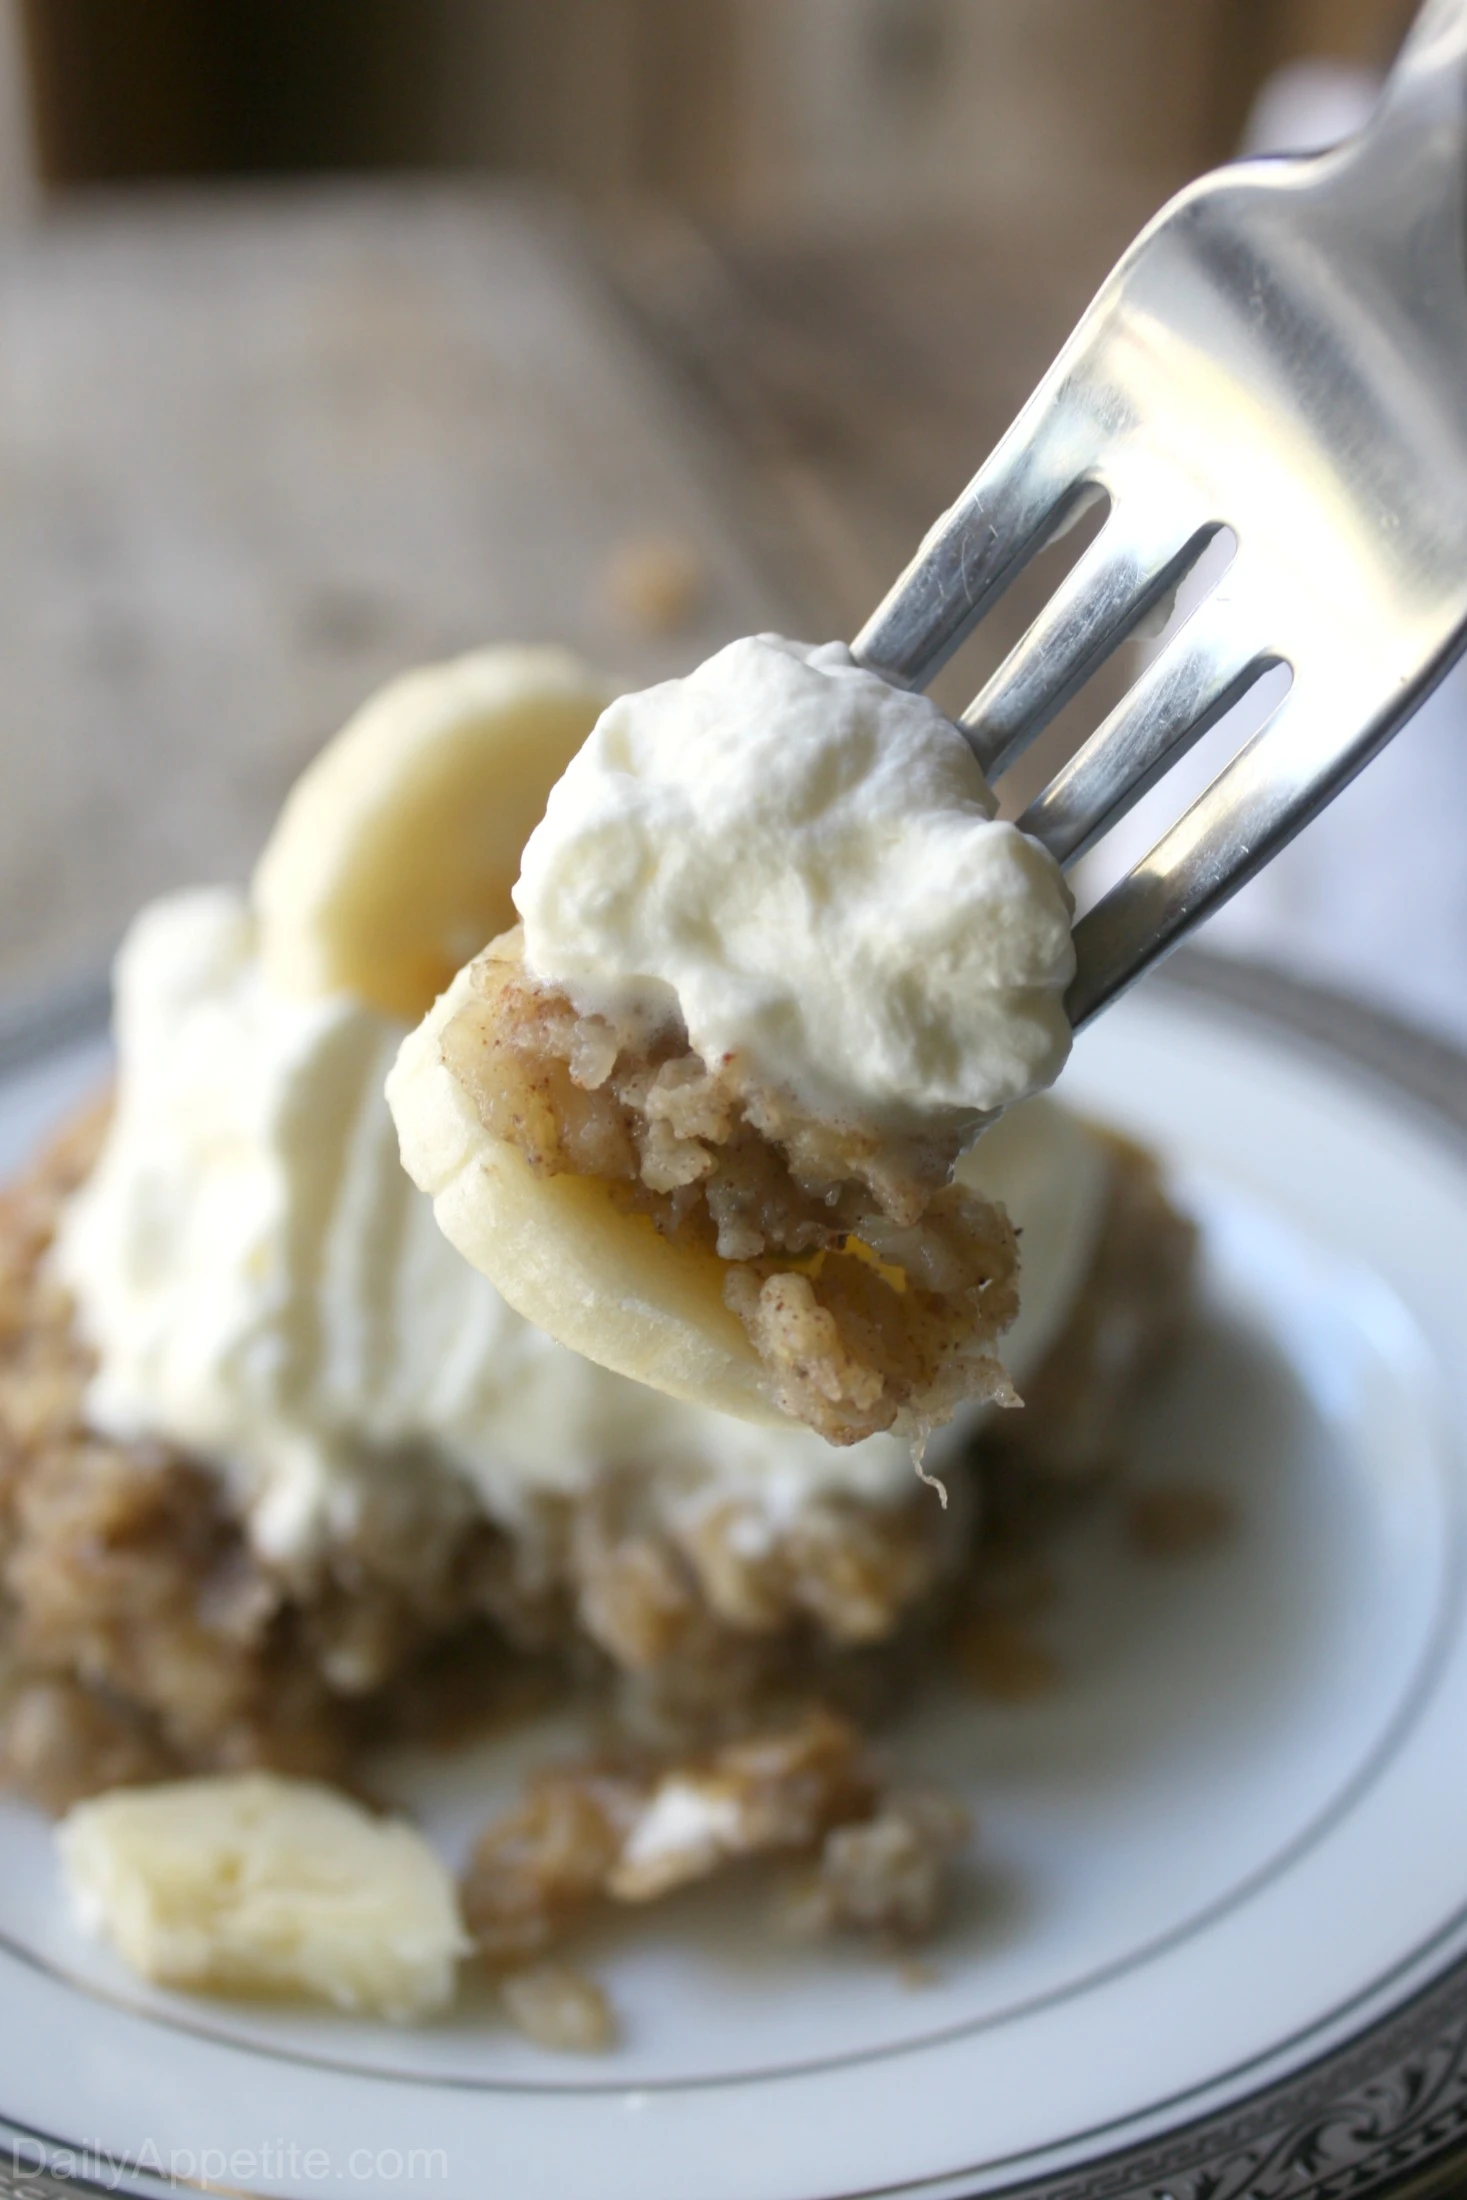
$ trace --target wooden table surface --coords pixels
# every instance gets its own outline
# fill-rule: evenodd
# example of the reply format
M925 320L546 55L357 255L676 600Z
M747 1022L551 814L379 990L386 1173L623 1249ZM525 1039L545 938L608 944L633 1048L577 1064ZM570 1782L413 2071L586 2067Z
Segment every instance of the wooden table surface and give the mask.
M714 237L664 222L621 223L593 238L561 209L535 198L437 188L372 188L177 199L145 195L58 215L0 247L0 995L11 1000L99 960L143 897L179 883L245 874L292 774L373 685L400 667L496 638L563 639L633 681L679 671L731 635L772 625L812 635L851 630L1008 419L1142 211L1096 207L1062 237L1008 222L920 236ZM994 631L1011 638L1022 603Z

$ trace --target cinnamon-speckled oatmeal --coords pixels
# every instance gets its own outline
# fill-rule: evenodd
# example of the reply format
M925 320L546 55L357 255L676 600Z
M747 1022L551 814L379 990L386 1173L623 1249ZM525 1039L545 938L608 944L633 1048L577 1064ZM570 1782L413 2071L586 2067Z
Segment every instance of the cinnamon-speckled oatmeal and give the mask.
M46 1258L64 1200L89 1170L106 1122L102 1105L63 1134L0 1199L0 1772L51 1810L117 1783L253 1763L346 1777L384 1737L454 1731L507 1714L574 1681L611 1703L620 1729L655 1750L675 1750L748 1722L794 1685L870 1717L891 1704L941 1619L985 1577L1001 1583L1013 1544L1051 1513L1060 1493L1112 1465L1122 1412L1183 1319L1193 1232L1166 1202L1153 1164L1134 1147L1112 1145L1110 1189L1091 1275L1019 1412L1004 1415L971 1441L946 1514L917 1486L900 1504L868 1506L843 1493L816 1494L775 1522L734 1494L663 1508L636 1481L613 1477L577 1499L543 1499L516 1536L464 1501L446 1513L437 1469L423 1461L421 1511L366 1508L351 1539L310 1564L272 1564L255 1549L218 1473L161 1442L125 1444L88 1427L85 1394L92 1364Z
M715 1254L725 1265L723 1291L769 1374L778 1407L835 1444L851 1444L897 1423L914 1432L946 1422L964 1400L1016 1401L994 1346L1018 1311L1016 1239L1004 1210L978 1192L949 1181L962 1142L957 1134L902 1137L811 1115L789 1094L759 1081L736 1056L705 1064L674 1019L650 1031L634 1021L579 1014L565 994L526 972L520 933L507 934L474 963L473 992L441 1034L445 1064L466 1090L487 1133L517 1148L536 1174L586 1176L607 1185L621 1210L645 1216L665 1238Z
M483 1955L494 1966L517 1966L560 1943L601 1904L641 1905L755 1859L802 1859L808 1868L784 1914L788 1928L813 1935L847 1927L916 1939L932 1931L940 1915L947 1867L971 1831L966 1813L947 1796L884 1785L856 1724L819 1706L669 1767L624 1759L545 1768L533 1781L525 1800L484 1829L462 1883L465 1920Z

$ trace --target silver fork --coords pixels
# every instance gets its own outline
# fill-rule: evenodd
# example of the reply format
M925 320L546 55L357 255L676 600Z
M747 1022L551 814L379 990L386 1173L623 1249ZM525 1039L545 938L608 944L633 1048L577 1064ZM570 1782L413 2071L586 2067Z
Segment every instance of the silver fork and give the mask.
M1237 538L1233 562L1112 713L1026 810L1020 822L1069 867L1273 666L1292 668L1287 696L1166 834L1078 923L1070 1018L1080 1027L1252 876L1396 733L1467 645L1467 0L1427 0L1366 131L1316 158L1250 161L1208 175L1178 195L1132 245L1010 431L857 637L855 655L900 687L925 687L1022 567L1103 492L1111 507L1101 532L960 721L982 765L999 778L1099 664L1164 603L1223 529Z

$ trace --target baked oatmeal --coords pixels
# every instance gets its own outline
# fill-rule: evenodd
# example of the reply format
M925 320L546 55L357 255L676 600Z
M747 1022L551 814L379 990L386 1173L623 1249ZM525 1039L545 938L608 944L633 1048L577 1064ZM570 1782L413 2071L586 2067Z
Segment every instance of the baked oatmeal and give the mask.
M980 1593L1013 1609L1012 1546L1114 1463L1127 1406L1174 1341L1184 1317L1193 1232L1166 1202L1154 1164L1134 1147L1109 1142L1105 1199L1089 1274L1015 1413L976 1428L945 1466L954 1503L946 1515L917 1487L893 1505L827 1490L772 1517L755 1490L712 1483L693 1500L610 1474L574 1502L543 1495L516 1530L459 1500L444 1464L415 1460L418 1510L363 1508L351 1531L310 1561L273 1559L252 1540L249 1517L213 1464L163 1440L126 1443L95 1429L86 1406L95 1363L48 1257L66 1202L91 1169L108 1119L105 1103L60 1137L0 1199L0 1570L4 1681L0 1757L6 1779L54 1811L110 1786L251 1764L351 1780L382 1741L465 1732L548 1700L571 1683L611 1702L623 1730L671 1750L745 1721L797 1684L878 1717L902 1693L914 1660L949 1612Z
M1127 1410L1185 1320L1192 1238L1148 1157L1040 1100L1010 1110L951 1168L950 1124L830 1145L832 1114L720 1057L711 1076L686 1032L561 1005L510 957L493 965L524 992L530 1048L483 1079L484 1036L461 1030L449 1049L515 1153L614 1163L620 1222L765 1289L855 1274L841 1314L873 1289L982 1305L981 1392L1022 1391L1023 1409L998 1412L923 1389L936 1368L869 1350L882 1394L821 1378L821 1354L792 1349L784 1376L847 1440L833 1446L761 1397L743 1419L647 1387L553 1342L456 1253L400 1167L382 1082L415 1012L409 974L442 969L456 938L508 901L509 881L456 864L454 891L380 971L350 923L364 887L348 835L331 845L332 879L311 875L313 785L335 814L361 815L374 876L392 868L391 818L489 834L498 768L531 818L563 761L575 712L595 718L597 690L557 659L497 652L403 684L330 750L293 800L253 901L222 890L173 897L143 915L118 961L116 1086L0 1196L0 1775L54 1813L125 1787L270 1774L367 1791L384 1744L460 1740L553 1703L577 1705L594 1737L583 1762L547 1768L479 1840L462 1885L463 1913L511 2022L553 2045L604 2046L615 2025L599 1989L574 1968L575 1933L604 1909L658 1901L696 1876L787 1868L789 1929L911 1938L934 1928L967 1822L952 1799L906 1789L872 1747L922 1677L946 1668L998 1689L1023 1663L1047 1525L1116 1464ZM891 1419L936 1420L954 1416L931 1440L949 1509L918 1483ZM430 757L431 802L403 800L419 752Z

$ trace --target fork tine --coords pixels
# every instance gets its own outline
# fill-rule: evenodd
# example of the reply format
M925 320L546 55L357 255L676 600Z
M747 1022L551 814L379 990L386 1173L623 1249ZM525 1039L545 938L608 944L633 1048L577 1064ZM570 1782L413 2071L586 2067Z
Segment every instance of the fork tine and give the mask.
M1126 697L1022 815L1019 824L1065 865L1077 860L1140 800L1174 761L1208 731L1280 657L1274 650L1240 642L1236 607L1226 599L1211 596L1144 670Z
M980 763L991 778L1003 773L1146 616L1177 585L1221 528L1218 523L1205 523L1182 536L1177 528L1138 529L1128 521L1121 505L960 720Z
M1373 715L1351 722L1336 689L1326 679L1307 700L1296 685L1261 730L1248 741L1154 847L1097 902L1075 927L1077 970L1065 1006L1077 1030L1252 877L1374 757L1461 652L1462 634L1413 680L1401 684Z
M916 555L853 642L856 658L901 688L925 687L1027 562L1075 516L1094 489L1086 474L1094 449L1055 404L1061 378L1056 367L954 505L926 535Z

